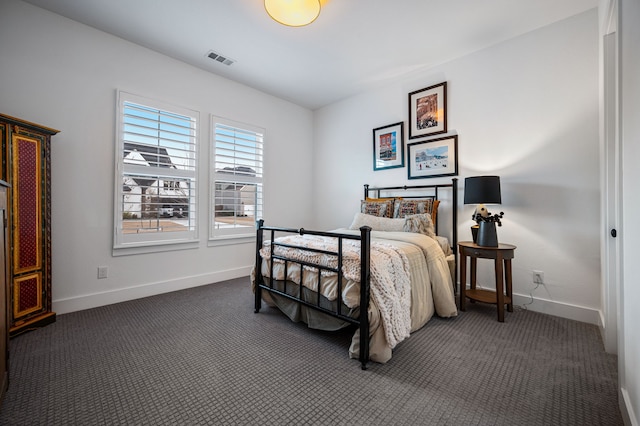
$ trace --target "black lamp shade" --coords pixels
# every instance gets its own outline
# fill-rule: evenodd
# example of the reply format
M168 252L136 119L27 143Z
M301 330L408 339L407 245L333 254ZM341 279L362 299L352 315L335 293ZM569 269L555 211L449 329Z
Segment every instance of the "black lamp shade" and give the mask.
M464 204L501 204L500 176L477 176L465 178L465 183Z

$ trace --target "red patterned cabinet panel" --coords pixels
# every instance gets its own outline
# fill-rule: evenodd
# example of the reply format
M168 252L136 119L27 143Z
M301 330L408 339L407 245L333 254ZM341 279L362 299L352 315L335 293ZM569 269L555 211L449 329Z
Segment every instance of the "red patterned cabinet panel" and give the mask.
M8 259L11 307L10 311L9 332L11 336L55 321L55 315L51 307L51 239L50 146L51 137L59 131L26 121L0 114L0 131L2 138L2 166L0 178L9 183L8 224L8 237L10 248Z

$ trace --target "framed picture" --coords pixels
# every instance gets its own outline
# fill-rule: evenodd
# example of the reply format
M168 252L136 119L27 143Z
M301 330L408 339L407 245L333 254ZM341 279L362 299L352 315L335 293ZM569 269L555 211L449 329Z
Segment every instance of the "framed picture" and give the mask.
M450 136L408 144L408 179L416 179L446 176L454 176L458 174L457 152L458 140L458 135Z
M373 171L400 167L404 167L404 123L400 122L374 129L373 130Z
M448 132L447 131L446 92L446 81L445 82L409 93L409 139L411 139Z

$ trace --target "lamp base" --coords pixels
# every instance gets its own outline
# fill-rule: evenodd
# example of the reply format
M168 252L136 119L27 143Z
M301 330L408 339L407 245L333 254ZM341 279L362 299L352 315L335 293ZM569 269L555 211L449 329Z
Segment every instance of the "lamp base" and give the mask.
M479 226L477 239L476 244L480 246L489 247L498 247L498 242L497 235L496 226L495 222L480 222Z

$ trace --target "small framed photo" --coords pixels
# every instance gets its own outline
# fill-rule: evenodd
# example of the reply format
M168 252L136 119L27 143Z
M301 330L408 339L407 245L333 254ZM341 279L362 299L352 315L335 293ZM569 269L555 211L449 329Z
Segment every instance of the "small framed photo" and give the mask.
M418 138L447 132L446 90L447 83L445 82L422 89L409 93L409 139Z
M373 167L374 171L393 168L404 167L404 123L401 122L373 129Z
M457 148L458 144L458 135L450 136L408 144L408 179L416 179L446 176L454 176L458 174L458 164L457 160L458 152Z

